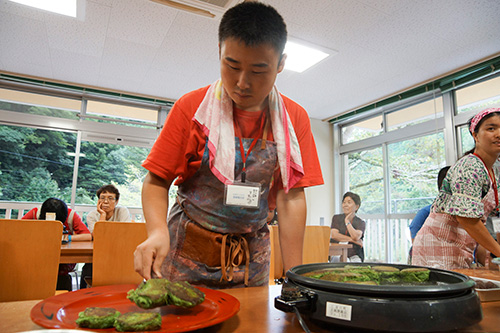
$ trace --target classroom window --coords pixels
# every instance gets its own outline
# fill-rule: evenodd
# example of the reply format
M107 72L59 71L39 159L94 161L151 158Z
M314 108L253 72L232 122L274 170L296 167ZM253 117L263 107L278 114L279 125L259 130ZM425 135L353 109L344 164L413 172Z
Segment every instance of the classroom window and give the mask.
M500 76L481 82L456 90L456 95L457 113L461 113L471 111L475 114L483 109L493 107L500 108Z

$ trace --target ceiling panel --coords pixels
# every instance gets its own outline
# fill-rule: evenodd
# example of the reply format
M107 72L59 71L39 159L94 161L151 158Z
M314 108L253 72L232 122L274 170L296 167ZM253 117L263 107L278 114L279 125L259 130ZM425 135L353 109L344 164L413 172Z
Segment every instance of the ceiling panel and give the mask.
M474 63L500 54L500 0L322 0L308 1L286 0L270 0L265 2L275 6L286 20L290 36L338 51L335 55L301 74L285 71L278 76L277 85L281 91L304 106L312 118L324 119L340 114ZM218 20L182 11L147 0L84 0L85 14L75 19L34 9L5 0L0 1L0 70L116 90L168 99L176 99L186 92L209 84L219 77L217 38Z

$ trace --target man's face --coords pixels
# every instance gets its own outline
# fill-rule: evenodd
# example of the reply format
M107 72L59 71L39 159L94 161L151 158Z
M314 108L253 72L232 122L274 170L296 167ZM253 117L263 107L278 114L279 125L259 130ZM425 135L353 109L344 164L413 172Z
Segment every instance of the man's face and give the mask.
M248 111L259 111L263 109L267 106L267 98L275 82L278 73L283 70L285 57L280 61L280 56L276 50L268 44L262 44L258 46L252 47L247 46L244 42L232 38L224 40L219 47L221 67L221 76L224 87L237 108Z

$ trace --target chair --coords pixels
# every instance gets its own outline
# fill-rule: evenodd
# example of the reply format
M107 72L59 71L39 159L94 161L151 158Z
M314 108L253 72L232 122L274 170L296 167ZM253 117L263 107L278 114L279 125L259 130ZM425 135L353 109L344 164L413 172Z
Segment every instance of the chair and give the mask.
M63 225L58 221L40 221L28 220L0 219L0 261L2 265L0 272L0 301L13 301L43 299L55 295L57 281L61 247L61 237L63 230Z
M303 264L323 262L328 262L330 239L330 227L326 226L306 226L304 235L303 252ZM283 276L283 265L281 253L281 249L279 239L279 229L277 225L269 226L270 232L271 253L270 268L270 284L275 284L275 281Z
M331 230L329 226L321 226L311 225L306 227L304 236L303 257L303 264L315 263L328 262L330 241L330 230Z
M270 271L269 284L273 285L275 284L275 280L280 279L283 275L283 265L281 253L281 249L279 239L279 230L277 225L269 225L270 235L271 256L270 263Z
M137 246L147 239L146 223L122 222L108 222L100 221L95 224L93 235L94 239L93 250L93 264L92 287L105 285L122 284L137 284L144 280L134 269L134 252Z

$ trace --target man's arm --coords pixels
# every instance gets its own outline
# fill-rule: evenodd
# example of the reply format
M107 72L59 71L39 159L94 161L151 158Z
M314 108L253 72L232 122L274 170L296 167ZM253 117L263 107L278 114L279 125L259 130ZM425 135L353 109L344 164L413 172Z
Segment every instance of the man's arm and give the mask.
M137 272L146 279L150 279L152 270L158 277L162 277L160 270L163 262L169 250L170 245L170 241L167 223L168 205L168 196L169 190L172 180L166 180L150 172L145 177L142 190L142 205L148 234L148 238L136 248L134 255L134 265Z
M285 272L295 266L302 264L303 244L306 220L306 204L304 188L295 188L290 190L287 194L282 190L278 191L276 205L277 203L278 220L280 244L284 269Z

